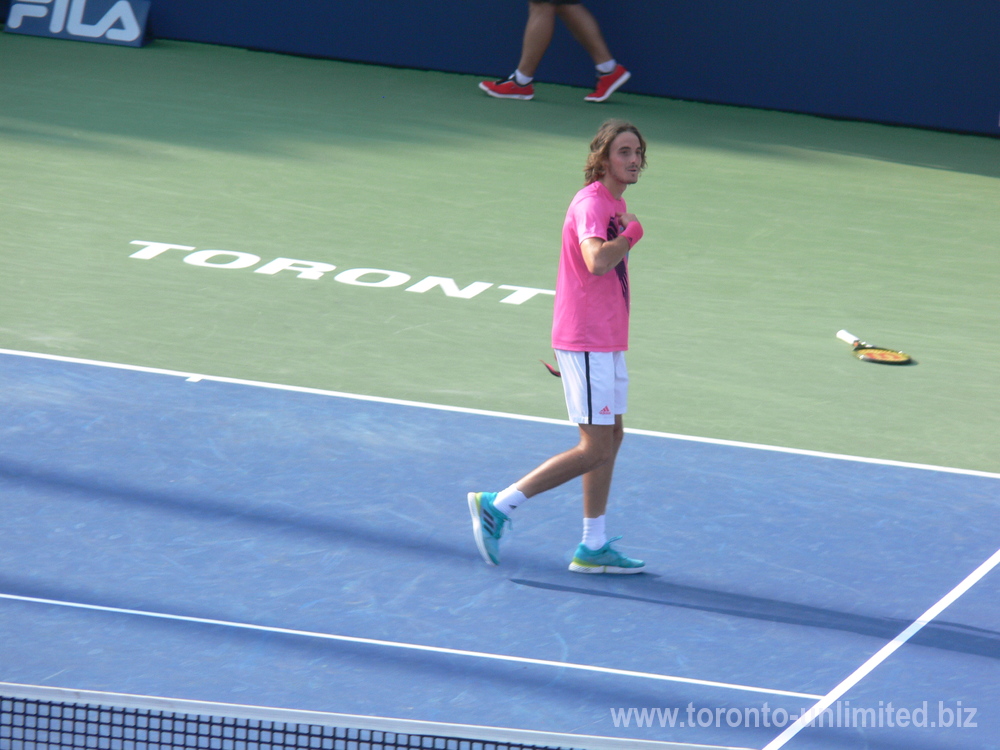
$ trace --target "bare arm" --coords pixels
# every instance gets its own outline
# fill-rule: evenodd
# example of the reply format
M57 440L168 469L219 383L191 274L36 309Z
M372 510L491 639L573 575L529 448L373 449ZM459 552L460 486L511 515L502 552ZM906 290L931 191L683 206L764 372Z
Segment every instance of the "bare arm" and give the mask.
M604 240L595 237L587 238L581 242L581 250L585 264L590 272L595 275L603 275L617 266L630 250L631 244L628 238L620 235L612 240ZM619 220L625 228L633 221L637 220L634 214L625 213L618 215Z

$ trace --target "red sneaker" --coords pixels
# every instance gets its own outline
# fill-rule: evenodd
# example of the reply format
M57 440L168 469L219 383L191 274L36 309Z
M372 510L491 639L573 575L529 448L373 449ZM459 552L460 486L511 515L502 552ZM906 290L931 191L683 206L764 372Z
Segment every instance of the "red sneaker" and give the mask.
M629 80L631 74L620 63L612 72L606 75L599 76L596 86L595 91L585 97L585 101L592 102L602 102L609 98L619 87Z
M513 77L496 81L486 81L479 83L479 88L491 96L497 98L510 99L529 100L533 98L534 90L531 82L526 86L519 86Z

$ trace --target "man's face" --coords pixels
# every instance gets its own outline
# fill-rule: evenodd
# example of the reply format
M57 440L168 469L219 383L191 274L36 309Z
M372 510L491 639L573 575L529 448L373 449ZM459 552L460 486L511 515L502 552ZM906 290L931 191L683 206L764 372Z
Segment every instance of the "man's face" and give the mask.
M642 160L642 152L639 139L633 132L625 131L616 136L610 147L607 168L607 175L624 186L638 182Z

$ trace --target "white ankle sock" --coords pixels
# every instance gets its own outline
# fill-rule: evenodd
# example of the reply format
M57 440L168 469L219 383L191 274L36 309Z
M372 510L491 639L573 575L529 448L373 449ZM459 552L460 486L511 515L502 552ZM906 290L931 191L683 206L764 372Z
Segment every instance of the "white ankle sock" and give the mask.
M519 70L515 70L513 77L518 86L527 86L533 81L533 77L525 75Z
M583 518L583 537L582 542L587 548L595 551L604 546L607 542L605 527L605 514L595 518Z
M609 74L615 70L617 66L617 61L613 58L605 63L603 63L596 65L596 69L600 74L605 75Z
M494 501L494 507L499 510L507 516L522 503L527 500L526 496L514 485L512 485L498 493Z

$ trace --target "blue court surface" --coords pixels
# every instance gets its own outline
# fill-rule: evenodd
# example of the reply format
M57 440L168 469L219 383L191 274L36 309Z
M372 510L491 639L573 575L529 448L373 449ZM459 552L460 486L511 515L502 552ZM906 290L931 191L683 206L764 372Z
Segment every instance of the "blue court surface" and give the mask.
M475 549L465 498L467 491L501 489L550 455L576 444L576 428L567 424L190 375L0 353L0 630L0 682L617 738L749 748L767 747L805 709L833 691L995 554L1000 543L1000 477L635 432L626 436L612 493L609 529L626 553L646 560L648 572L637 576L582 576L565 569L580 534L579 484L572 483L518 508L499 568L484 565ZM826 716L835 726L807 727L782 744L790 748L1000 748L1000 571L990 569L842 694Z

